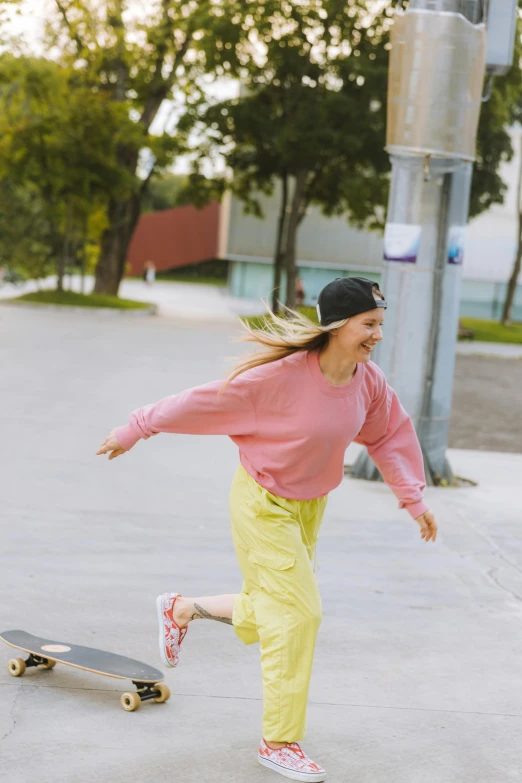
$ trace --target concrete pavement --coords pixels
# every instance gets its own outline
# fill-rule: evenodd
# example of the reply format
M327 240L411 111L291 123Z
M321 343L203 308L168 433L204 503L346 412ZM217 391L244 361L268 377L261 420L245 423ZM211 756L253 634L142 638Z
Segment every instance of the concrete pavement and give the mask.
M174 317L203 322L215 321L233 324L239 315L254 315L266 312L262 301L255 299L240 299L230 296L227 288L195 283L171 282L157 281L150 287L143 280L123 279L119 292L121 297L155 304L160 315L167 317ZM0 300L13 298L39 289L34 281L29 281L18 287L10 284L0 287ZM81 292L81 278L77 275L70 280L68 275L65 282L66 288L77 292ZM52 276L40 282L40 289L55 288L56 278ZM92 277L86 277L85 292L91 291L94 281Z
M123 280L121 287L121 296L127 298L143 301L150 301L157 305L160 316L181 317L190 320L203 322L216 321L226 322L233 324L236 320L238 315L252 315L261 314L266 311L262 301L255 299L241 299L230 296L227 288L196 283L168 282L157 281L150 287L138 280Z
M140 280L124 279L120 288L120 297L154 303L159 314L166 317L175 317L202 323L215 322L234 324L238 316L263 314L266 310L263 303L258 299L238 298L230 296L228 289L196 283L170 282L157 281L150 287ZM518 359L522 359L522 345L492 343L471 341L457 343L457 354L487 356ZM21 286L5 285L0 288L0 300L14 297L37 290L35 281L30 281ZM50 277L40 282L42 288L55 287L55 277ZM79 292L81 288L81 280L79 276L73 276L72 289ZM92 277L86 277L85 290L90 291L94 282ZM67 276L66 287L70 286L71 282Z
M457 354L462 355L489 356L511 359L522 359L522 344L516 344L498 343L478 341L461 341L457 343Z
M140 318L0 308L0 468L2 539L0 550L0 625L124 653L158 665L154 598L165 589L198 595L236 591L241 584L229 533L227 494L238 456L232 442L219 437L159 436L112 463L93 455L102 438L135 407L224 374L223 357L238 352L229 342L237 328L227 323L202 324L174 318ZM331 496L318 550L324 617L317 648L305 749L328 769L331 783L488 783L520 780L522 551L519 490L522 455L451 451L450 457L457 474L479 481L478 488L427 490L428 502L437 515L441 533L436 545L422 543L415 525L385 486L347 479ZM255 756L260 733L261 692L257 647L244 648L228 626L201 622L189 630L181 666L165 673L173 694L167 705L145 704L137 713L123 713L118 701L127 684L59 666L48 672L29 671L21 680L9 677L6 665L13 652L0 644L0 779L12 783L117 783L121 781L252 783L281 779L258 765Z

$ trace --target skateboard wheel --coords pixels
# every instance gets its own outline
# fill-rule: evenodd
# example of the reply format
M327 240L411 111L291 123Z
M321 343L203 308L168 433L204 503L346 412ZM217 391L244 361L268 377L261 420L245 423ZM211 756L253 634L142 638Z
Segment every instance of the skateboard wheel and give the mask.
M138 693L134 692L128 692L123 694L120 700L122 706L124 710L129 711L135 711L140 707L141 703L141 699Z
M23 675L26 670L26 664L24 660L20 658L11 659L8 664L9 673L14 677L18 677Z
M154 701L158 703L162 703L167 701L170 698L171 694L169 687L163 683L155 685L154 689L158 694L158 696L154 698Z
M46 660L46 662L42 664L41 663L41 668L49 670L50 669L54 668L57 662L53 660Z

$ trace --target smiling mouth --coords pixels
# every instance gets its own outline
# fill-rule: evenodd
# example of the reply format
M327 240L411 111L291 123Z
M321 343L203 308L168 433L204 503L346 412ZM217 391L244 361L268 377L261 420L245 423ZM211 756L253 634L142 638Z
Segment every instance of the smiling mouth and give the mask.
M374 346L375 345L370 345L366 344L362 343L364 344L361 344L361 347L368 352L371 352Z

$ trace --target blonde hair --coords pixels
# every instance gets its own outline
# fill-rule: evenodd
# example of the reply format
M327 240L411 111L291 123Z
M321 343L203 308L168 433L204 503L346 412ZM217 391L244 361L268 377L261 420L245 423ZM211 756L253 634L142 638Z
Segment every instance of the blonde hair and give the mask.
M330 333L347 323L348 319L341 320L325 326L315 323L303 314L289 308L284 307L285 317L278 316L267 306L268 311L265 322L261 328L252 328L247 322L243 321L244 334L237 339L242 342L251 342L263 347L263 350L250 352L244 358L240 359L233 369L228 373L221 391L224 391L237 376L255 367L280 360L297 352L319 350L326 346L330 338Z
M237 376L255 367L277 361L300 351L309 351L320 350L326 346L330 339L330 334L347 323L351 319L347 318L324 326L315 323L301 313L286 307L283 308L285 317L277 316L264 301L267 311L263 328L252 328L246 321L242 322L245 333L237 339L242 342L254 342L264 350L249 352L244 358L240 359L226 377L220 392L221 394ZM372 290L374 298L384 300L384 296L377 283L373 283Z

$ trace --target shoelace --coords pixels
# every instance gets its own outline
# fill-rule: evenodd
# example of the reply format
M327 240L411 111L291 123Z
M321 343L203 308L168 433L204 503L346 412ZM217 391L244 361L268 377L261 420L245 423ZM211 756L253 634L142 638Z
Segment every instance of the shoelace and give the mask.
M285 748L291 750L295 753L302 759L304 760L306 758L305 754L298 743L294 742L295 743L289 743Z

